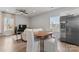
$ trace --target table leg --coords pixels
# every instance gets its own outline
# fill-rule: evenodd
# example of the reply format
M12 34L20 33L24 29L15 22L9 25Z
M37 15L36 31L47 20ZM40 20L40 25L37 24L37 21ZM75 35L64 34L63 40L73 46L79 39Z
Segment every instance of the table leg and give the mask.
M44 40L41 39L40 42L40 52L44 52Z

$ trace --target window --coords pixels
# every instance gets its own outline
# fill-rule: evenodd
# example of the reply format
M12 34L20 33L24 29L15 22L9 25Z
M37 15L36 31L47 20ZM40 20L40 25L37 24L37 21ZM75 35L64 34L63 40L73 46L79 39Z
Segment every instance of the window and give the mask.
M4 19L4 31L11 30L12 30L12 27L14 26L12 26L14 22L13 23L13 19L6 17Z
M12 16L14 15L7 15L7 13L4 17L4 32L7 31L11 31L9 30L13 31L14 29L14 18Z
M50 17L50 29L52 29L54 31L59 31L60 25L60 16L54 16Z

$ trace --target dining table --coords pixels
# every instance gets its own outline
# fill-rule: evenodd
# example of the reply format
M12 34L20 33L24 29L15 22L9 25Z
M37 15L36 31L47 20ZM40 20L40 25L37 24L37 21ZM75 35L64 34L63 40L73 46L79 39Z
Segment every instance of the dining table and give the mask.
M52 34L54 33L45 31L40 31L38 32L34 32L34 36L39 40L40 40L40 52L44 52L44 40L45 40L50 36L52 39Z

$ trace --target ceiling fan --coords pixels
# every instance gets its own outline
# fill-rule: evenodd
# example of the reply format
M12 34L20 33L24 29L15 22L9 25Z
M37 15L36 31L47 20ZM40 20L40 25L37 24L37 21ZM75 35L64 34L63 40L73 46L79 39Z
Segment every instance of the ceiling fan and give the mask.
M16 9L12 11L0 11L2 13L11 14L15 14L18 15L16 14L21 15L25 15L25 17L28 13L27 14L26 10L22 9Z
M6 14L16 14L14 13L13 13L5 11L0 11L1 13Z
M29 14L25 11L27 10L21 9L16 9L16 12L18 13L25 14Z

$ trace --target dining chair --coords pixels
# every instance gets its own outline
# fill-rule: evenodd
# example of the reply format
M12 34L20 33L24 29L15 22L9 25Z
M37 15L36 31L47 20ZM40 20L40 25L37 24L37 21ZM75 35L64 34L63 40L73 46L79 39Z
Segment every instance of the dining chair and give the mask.
M47 52L56 52L57 48L57 44L55 38L49 38L45 40L44 41L44 51Z
M34 39L34 35L32 29L27 29L26 32L26 36L27 44L26 51L29 52L39 52L40 50L39 51L40 48L39 43L39 39L38 41L35 37Z
M32 33L42 31L44 30L40 28L38 29L25 29L23 33L22 32L22 37L24 41L28 41L26 39L26 30L30 30L34 32Z

